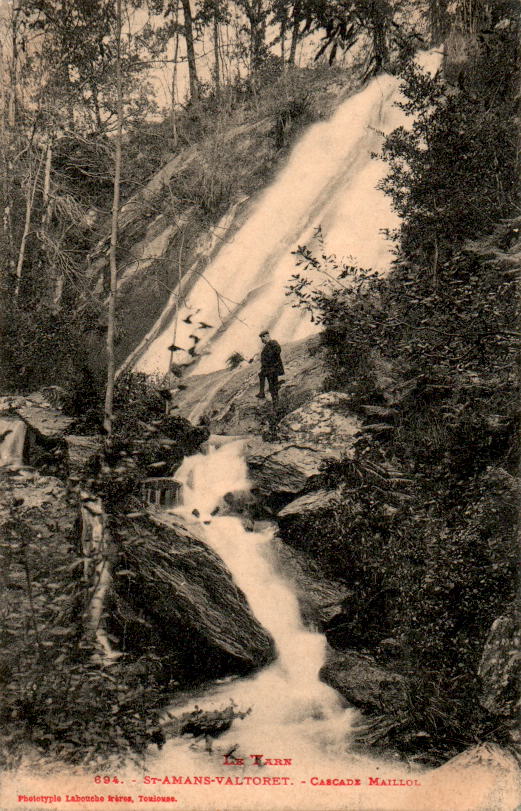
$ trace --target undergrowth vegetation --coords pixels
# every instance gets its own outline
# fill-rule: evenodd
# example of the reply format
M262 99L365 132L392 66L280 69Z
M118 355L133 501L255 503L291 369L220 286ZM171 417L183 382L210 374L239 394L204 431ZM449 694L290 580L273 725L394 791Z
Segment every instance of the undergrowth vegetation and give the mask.
M326 387L350 392L352 406L366 424L353 459L328 466L329 482L344 494L339 507L308 526L307 541L334 574L351 584L358 608L353 610L353 598L329 630L330 641L338 647L372 648L410 678L411 712L395 726L396 744L410 752L421 746L442 757L484 737L508 738L514 729L513 715L495 715L480 708L479 662L491 624L498 616L510 613L516 590L518 485L520 400L517 367L519 348L517 281L521 223L517 182L516 88L512 64L519 68L516 24L493 33L456 87L409 64L402 75L403 109L416 117L410 129L397 129L386 139L382 153L390 168L382 186L402 218L394 270L384 279L367 269L343 265L323 251L317 256L304 247L297 252L298 270L287 291L323 325L330 371Z
M102 446L80 470L70 471L67 483L36 471L3 470L0 480L0 619L0 767L16 767L24 756L35 754L68 763L103 764L139 760L151 743L161 744L164 738L158 723L159 713L183 677L174 646L158 648L159 634L146 636L151 624L123 606L116 587L104 612L109 616L109 639L120 656L107 662L88 628L88 618L97 584L96 549L83 542L78 505L99 498L106 514L110 562L119 583L129 574L124 547L118 540L123 515L132 510L140 516L143 506L140 484L148 476L171 475L185 456L194 453L209 431L192 426L183 418L165 416L165 403L158 383L136 373L121 376L115 389L116 424L111 444L102 452ZM138 627L137 641L127 629Z
M83 625L84 615L90 592L82 574L87 561L79 547L77 529L74 525L74 500L68 499L59 480L34 475L32 490L34 503L20 504L16 494L16 478L8 473L2 476L2 539L0 554L3 577L0 585L2 625L0 637L1 666L0 739L0 763L3 768L16 767L24 756L43 753L62 762L95 764L119 756L122 760L138 756L159 734L158 713L165 700L165 683L158 658L152 649L136 657L125 656L110 667L101 667L95 646L86 638Z

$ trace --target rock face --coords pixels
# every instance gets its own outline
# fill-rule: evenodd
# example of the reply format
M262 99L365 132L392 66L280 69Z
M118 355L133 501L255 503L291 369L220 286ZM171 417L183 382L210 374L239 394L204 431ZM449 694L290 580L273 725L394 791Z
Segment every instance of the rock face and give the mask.
M17 396L5 396L0 398L0 412L8 412L19 416L27 425L41 436L47 439L61 439L74 420L65 416L46 399L43 394L38 392L27 397Z
M294 410L281 421L278 428L280 438L296 443L311 443L326 448L329 452L334 451L336 455L344 454L351 449L354 436L360 431L360 423L349 411L350 396L339 392L325 392L317 395L303 407Z
M194 422L202 416L207 416L212 434L260 434L272 419L273 411L269 395L265 401L256 400L258 389L259 360L230 371L220 371L210 374L190 377L183 380L186 389L179 391L174 390L173 397L174 413L188 417ZM326 373L323 351L319 335L314 337L284 345L282 349L285 371L285 383L280 392L280 407L283 414L288 414L308 402L321 391Z
M404 676L382 669L371 657L352 651L335 651L329 650L327 662L320 672L320 678L343 695L349 702L362 709L380 712L390 712L395 713L406 708L408 702L406 682Z
M60 410L53 405L56 399L57 394L54 387L48 387L46 394L39 392L26 396L6 396L0 397L0 418L3 422L7 419L23 421L26 428L21 457L16 463L21 464L25 463L55 471L64 467L65 446L63 437L73 422L72 418L64 416ZM9 464L9 453L6 448L0 454L7 458L1 464ZM7 437L8 444L12 437Z
M116 620L119 624L118 635L126 638L128 646L135 649L147 641L176 658L189 680L192 672L197 673L197 679L232 673L243 673L268 663L274 658L273 643L252 614L242 593L234 583L225 565L197 536L194 530L175 516L164 514L153 519L146 516L119 521L114 535L121 552L120 565L114 570L114 581L117 594Z
M253 485L260 494L298 494L308 485L320 480L321 466L325 459L333 455L323 447L305 446L295 446L290 442L283 443L275 442L266 442L260 439L254 438L247 441L245 448L246 458Z
M254 437L246 442L246 457L254 486L262 493L275 493L298 494L305 488L319 487L322 465L327 458L339 459L352 454L355 438L360 429L359 423L347 410L348 396L341 393L330 392L316 395L306 405L291 412L280 423L278 441L270 442Z
M320 489L306 494L292 501L277 513L279 520L289 519L296 520L305 520L316 515L316 514L332 508L338 503L340 496L338 492L324 489Z
M521 630L513 608L508 613L500 617L493 623L486 641L481 660L478 673L482 684L482 693L479 701L485 709L494 714L514 718L518 717L521 701L520 691L521 685L521 656L520 652Z
M303 620L307 624L321 627L340 611L342 602L347 595L347 589L341 584L325 577L318 563L301 551L289 546L276 537L273 543L275 551L275 558L274 565L295 588Z

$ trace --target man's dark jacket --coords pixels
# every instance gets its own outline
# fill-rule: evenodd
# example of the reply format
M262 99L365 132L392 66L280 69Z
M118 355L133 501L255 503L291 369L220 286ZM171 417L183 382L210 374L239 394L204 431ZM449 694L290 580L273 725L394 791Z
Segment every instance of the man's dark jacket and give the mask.
M261 354L261 370L267 375L284 375L284 370L281 358L281 348L277 341L270 339L263 347Z

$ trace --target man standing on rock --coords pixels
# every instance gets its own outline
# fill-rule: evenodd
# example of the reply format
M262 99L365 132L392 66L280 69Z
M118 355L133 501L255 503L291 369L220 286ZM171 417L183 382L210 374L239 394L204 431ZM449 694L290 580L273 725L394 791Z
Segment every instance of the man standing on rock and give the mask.
M284 370L281 358L281 348L278 342L270 337L269 330L264 330L259 336L264 346L261 352L261 369L259 375L260 388L259 392L256 396L260 399L265 399L265 381L268 380L268 386L274 407L278 405L279 376L284 374Z

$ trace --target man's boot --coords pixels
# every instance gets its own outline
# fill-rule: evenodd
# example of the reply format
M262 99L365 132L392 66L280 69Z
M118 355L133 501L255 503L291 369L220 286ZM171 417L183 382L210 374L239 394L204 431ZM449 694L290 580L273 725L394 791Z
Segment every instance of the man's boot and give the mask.
M265 399L265 386L266 378L265 373L261 370L258 377L259 377L259 393L255 396L259 399Z

